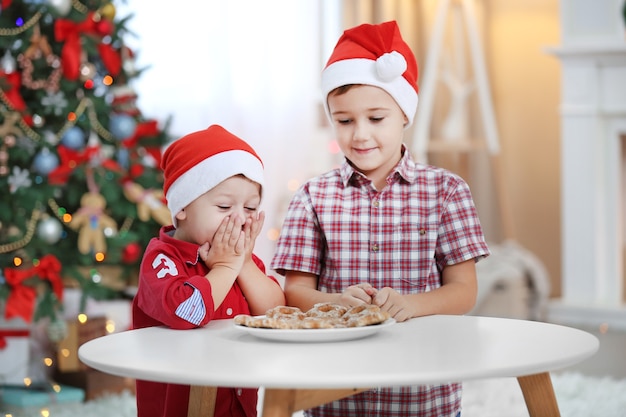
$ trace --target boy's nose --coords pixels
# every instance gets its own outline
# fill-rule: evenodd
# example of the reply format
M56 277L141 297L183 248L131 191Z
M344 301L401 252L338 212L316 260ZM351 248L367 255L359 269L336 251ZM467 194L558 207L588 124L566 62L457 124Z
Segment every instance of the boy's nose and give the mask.
M235 215L239 217L240 219L245 220L247 217L247 215L243 207L241 208L234 207L232 211L232 215Z
M363 123L354 122L354 128L352 138L354 140L362 140L366 139L368 134L368 130L367 126Z

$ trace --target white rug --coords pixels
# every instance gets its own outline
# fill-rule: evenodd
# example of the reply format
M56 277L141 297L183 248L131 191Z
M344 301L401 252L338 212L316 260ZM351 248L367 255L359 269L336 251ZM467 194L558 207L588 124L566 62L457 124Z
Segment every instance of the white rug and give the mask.
M552 374L552 381L562 417L621 417L626 416L626 379L618 380L607 378L595 378L576 373ZM529 417L523 397L516 378L502 378L496 379L472 381L464 383L463 409L462 417Z
M553 374L552 379L562 417L619 417L626 416L626 380L589 377L576 373ZM487 380L469 381L464 384L463 408L462 417L529 417L518 383L515 378L500 378ZM67 405L52 405L48 408L50 417L136 417L134 397L128 393L104 397L90 402ZM6 410L0 406L0 417L42 417L41 408L25 410ZM300 412L293 416L302 416Z

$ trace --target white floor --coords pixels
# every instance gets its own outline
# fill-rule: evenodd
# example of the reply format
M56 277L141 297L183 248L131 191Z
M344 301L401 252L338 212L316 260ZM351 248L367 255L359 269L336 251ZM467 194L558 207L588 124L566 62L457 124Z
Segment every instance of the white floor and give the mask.
M626 332L609 330L605 332L601 332L597 329L593 329L583 328L582 330L588 331L598 337L600 344L598 352L593 356L584 361L567 369L579 372L585 375L603 377L607 376L619 379L626 378ZM623 414L626 415L626 409Z

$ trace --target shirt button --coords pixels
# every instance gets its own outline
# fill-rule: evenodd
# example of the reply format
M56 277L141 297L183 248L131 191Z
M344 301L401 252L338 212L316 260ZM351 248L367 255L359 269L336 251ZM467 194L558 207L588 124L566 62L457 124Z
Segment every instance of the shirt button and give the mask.
M380 202L378 200L374 200L373 202L373 206L377 208L380 206Z
M375 245L372 245L372 251L377 252L379 250L379 246L377 244L373 244Z
M237 395L240 396L242 395L242 389L237 389Z
M230 314L231 316L233 312L232 308L228 308L226 311L226 314L230 316Z

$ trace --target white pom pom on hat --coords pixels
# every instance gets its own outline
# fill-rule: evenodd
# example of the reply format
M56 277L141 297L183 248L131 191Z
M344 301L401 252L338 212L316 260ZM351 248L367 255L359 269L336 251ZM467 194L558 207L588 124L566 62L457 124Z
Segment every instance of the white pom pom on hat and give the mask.
M396 21L391 21L379 24L363 24L345 31L339 39L322 73L322 90L326 112L330 119L327 100L328 94L335 89L342 86L352 84L362 84L375 86L383 89L393 97L409 120L407 127L413 123L418 101L418 87L417 83L418 71L417 62L413 53L402 37Z
M264 178L262 161L251 146L219 125L211 125L208 129L188 134L173 142L166 148L161 161L161 168L164 173L164 193L174 226L177 225L175 217L180 211L197 198L228 178L240 174L263 186Z
M393 52L383 54L376 61L376 70L379 77L382 81L388 81L390 82L399 77L406 71L407 67L406 61L402 55L396 51L391 51Z

